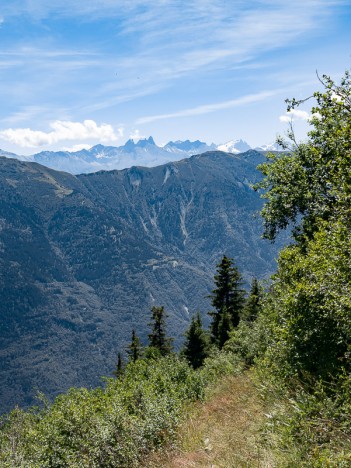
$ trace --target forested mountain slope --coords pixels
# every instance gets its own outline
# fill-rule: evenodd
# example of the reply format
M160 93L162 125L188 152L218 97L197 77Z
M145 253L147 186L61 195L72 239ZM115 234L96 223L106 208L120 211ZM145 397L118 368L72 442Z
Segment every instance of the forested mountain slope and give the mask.
M135 328L143 341L147 337L150 306L163 304L169 313L169 332L179 344L192 312L200 309L204 315L210 306L207 296L212 287L215 265L223 253L233 257L247 281L254 275L265 277L274 270L278 247L260 239L262 231L260 218L254 217L261 207L259 196L251 187L260 177L255 167L264 157L254 150L237 156L219 152L211 152L154 168L134 167L130 169L77 176L55 171L35 164L0 157L0 289L1 293L0 336L0 390L1 412L17 404L30 403L37 388L53 395L72 386L95 385L100 382L100 376L112 373L118 351L130 340L131 329Z

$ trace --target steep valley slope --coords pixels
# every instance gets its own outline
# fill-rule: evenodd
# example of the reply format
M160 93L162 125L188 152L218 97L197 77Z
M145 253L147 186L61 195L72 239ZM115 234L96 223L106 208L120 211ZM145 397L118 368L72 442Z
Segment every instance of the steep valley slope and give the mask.
M117 352L129 342L132 328L136 329L143 342L147 341L149 316L152 305L164 305L169 315L168 330L179 346L192 313L200 310L208 324L207 312L210 308L208 293L212 290L215 267L223 253L234 258L247 284L253 276L264 278L274 271L276 254L279 247L261 239L262 223L257 214L263 203L251 186L260 176L255 166L264 159L260 153L253 151L238 155L214 151L153 168L134 167L119 171L101 172L76 176L52 170L38 164L0 157L0 391L1 413L17 405L29 405L39 389L51 397L73 386L96 386L103 375L111 375L115 365Z

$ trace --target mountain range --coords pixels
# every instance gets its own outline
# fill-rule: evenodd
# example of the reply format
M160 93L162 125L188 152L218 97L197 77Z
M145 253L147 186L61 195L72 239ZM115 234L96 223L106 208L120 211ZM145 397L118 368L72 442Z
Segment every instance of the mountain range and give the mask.
M243 140L232 140L224 145L207 144L198 140L194 141L170 141L165 146L161 147L157 145L152 137L135 142L131 139L127 141L124 145L119 147L99 145L94 146L89 149L83 149L79 151L44 151L28 156L18 155L0 150L0 156L18 159L29 162L37 162L53 169L68 172L72 174L89 173L105 170L122 169L134 166L154 167L168 162L177 161L190 156L216 150L222 151L234 154L244 153L252 148ZM278 151L282 149L276 144L272 144L254 148L258 151Z

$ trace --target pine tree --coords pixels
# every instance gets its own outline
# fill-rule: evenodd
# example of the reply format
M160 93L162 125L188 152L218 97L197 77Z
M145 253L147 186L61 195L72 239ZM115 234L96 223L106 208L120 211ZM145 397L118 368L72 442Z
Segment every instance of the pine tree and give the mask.
M213 342L218 344L219 336L219 327L224 310L229 316L229 320L231 327L237 327L240 319L240 315L244 305L245 299L245 292L242 288L241 276L238 270L234 265L232 259L227 257L224 255L221 261L217 266L217 273L214 277L214 280L216 287L210 296L212 305L216 310L208 313L212 317L211 330L211 337Z
M139 337L136 334L135 330L133 328L132 333L132 337L130 345L128 346L126 351L129 357L129 362L135 362L142 356L143 352Z
M221 349L222 349L224 344L229 338L230 332L232 328L232 321L226 307L224 307L222 311L220 316L220 320L218 326L218 331L217 344L220 350Z
M168 316L165 312L163 306L159 307L153 306L151 310L152 316L152 321L148 324L151 328L151 332L148 336L149 338L149 344L150 348L157 349L161 355L166 355L171 353L173 348L172 343L173 339L166 336L166 329L165 320Z
M209 342L209 338L207 333L203 328L200 314L199 312L194 316L193 316L189 327L185 334L186 339L182 353L186 358L192 366L195 369L201 366L204 360L208 354Z
M116 369L114 370L113 374L114 374L116 378L120 378L123 375L124 371L124 364L121 352L118 352Z
M262 307L262 295L263 293L262 288L256 278L253 278L251 285L250 291L245 303L242 314L242 318L248 321L255 321Z

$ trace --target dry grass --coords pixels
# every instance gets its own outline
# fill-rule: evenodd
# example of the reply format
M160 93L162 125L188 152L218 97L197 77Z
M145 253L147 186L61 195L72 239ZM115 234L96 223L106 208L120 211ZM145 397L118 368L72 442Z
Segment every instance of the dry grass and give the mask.
M243 374L236 376L226 377L216 388L215 393L204 403L196 405L191 411L179 431L179 450L156 455L147 460L143 466L147 468L231 468L252 467L268 468L276 466L271 453L264 449L260 443L260 430L265 418L265 412L263 404L255 387L248 375Z

